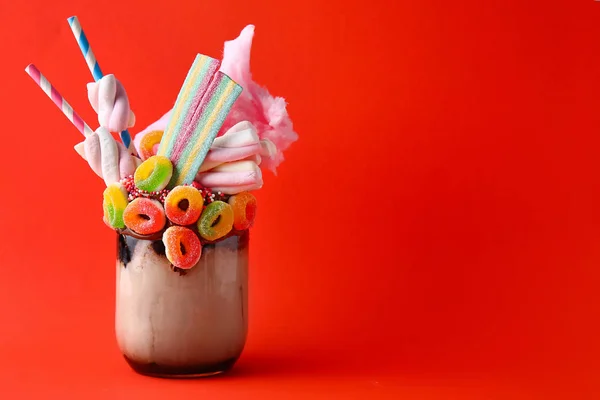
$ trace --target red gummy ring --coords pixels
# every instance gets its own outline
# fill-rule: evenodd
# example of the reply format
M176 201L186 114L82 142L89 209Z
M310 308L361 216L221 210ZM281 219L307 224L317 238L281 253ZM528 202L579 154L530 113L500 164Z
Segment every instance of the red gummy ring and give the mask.
M146 235L158 232L163 229L166 223L166 219L163 207L159 201L147 198L139 197L128 204L123 213L123 219L125 226L136 233L143 235Z
M202 251L202 246L198 237L193 231L188 228L180 226L170 226L163 234L162 240L165 246L166 258L175 266L182 269L190 269L196 265L200 259Z

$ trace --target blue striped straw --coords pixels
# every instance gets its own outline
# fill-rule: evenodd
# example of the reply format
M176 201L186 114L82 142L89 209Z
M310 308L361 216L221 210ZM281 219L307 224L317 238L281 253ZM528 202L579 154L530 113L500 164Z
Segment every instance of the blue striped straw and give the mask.
M68 17L68 22L77 41L91 73L95 81L97 81L103 77L103 74L98 63L87 38L76 16ZM119 134L124 145L133 153L137 155L134 146L132 145L131 136L127 129Z

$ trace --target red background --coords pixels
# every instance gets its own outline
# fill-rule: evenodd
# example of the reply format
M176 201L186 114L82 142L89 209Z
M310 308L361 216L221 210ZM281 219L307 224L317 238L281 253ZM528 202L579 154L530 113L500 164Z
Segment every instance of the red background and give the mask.
M593 1L413 1L373 0L233 1L104 1L46 1L8 2L0 2L2 145L0 219L0 394L2 398L182 398L189 395L216 398L375 398L440 399L595 398L600 369L599 313L600 255L600 134L600 4ZM93 127L98 124L86 98L85 85L91 78L65 18L78 15L105 73L114 73L125 84L138 119L135 133L162 115L172 104L196 52L220 57L224 40L233 39L248 22L257 25L252 64L255 80L287 99L300 139L288 152L276 178L269 174L259 196L259 218L252 235L250 333L245 353L233 373L221 378L197 381L168 381L137 376L122 360L113 335L115 236L101 223L101 183L71 148L82 137L22 70L33 61Z

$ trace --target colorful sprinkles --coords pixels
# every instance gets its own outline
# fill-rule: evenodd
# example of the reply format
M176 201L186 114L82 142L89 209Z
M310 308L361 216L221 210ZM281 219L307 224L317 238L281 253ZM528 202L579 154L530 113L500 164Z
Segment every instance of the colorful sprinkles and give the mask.
M152 192L139 189L135 184L133 175L129 175L121 180L120 182L125 188L128 193L128 201L133 201L134 199L142 197L157 200L163 204L165 203L165 199L170 192L169 188L158 191ZM205 205L207 205L215 201L227 201L231 196L218 191L216 193L209 189L202 186L194 181L191 185L199 191L204 199Z

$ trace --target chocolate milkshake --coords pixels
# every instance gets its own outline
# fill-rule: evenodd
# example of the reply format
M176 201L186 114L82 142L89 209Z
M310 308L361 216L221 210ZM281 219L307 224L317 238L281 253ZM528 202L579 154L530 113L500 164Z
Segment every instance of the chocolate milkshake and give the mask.
M89 102L98 114L99 129L94 130L78 115L34 65L29 65L25 70L82 133L85 137L74 148L106 186L102 196L103 222L117 234L116 291L116 338L123 355L134 370L142 374L165 377L192 377L218 374L231 368L243 351L248 327L248 237L257 215L257 199L253 193L263 187L263 170L275 171L284 158L282 153L298 138L287 112L285 98L271 95L265 87L253 82L249 68L254 26L247 25L237 38L225 43L222 61L200 53L195 56L172 109L132 138L129 132L136 120L124 87L113 74L102 75L76 16L68 21L80 44L94 78L87 86Z
M163 241L142 240L126 235L118 235L118 246L116 304L116 334L119 347L132 368L141 374L175 377L190 377L216 374L228 370L242 353L247 333L248 321L248 232L244 231L240 236L233 236L213 244L204 244L201 259L192 269L184 270L174 267L166 257Z

